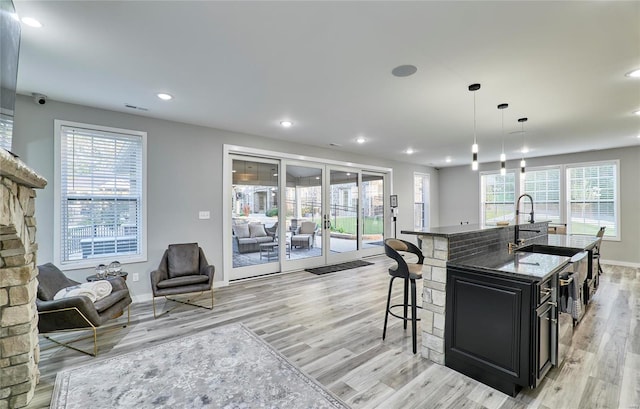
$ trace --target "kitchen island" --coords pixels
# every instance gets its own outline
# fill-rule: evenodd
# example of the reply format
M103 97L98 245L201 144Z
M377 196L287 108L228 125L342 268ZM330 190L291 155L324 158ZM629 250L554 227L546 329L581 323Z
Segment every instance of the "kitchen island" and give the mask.
M516 232L515 226L491 226L463 225L415 231L402 231L402 233L417 235L424 256L423 279L422 355L431 361L448 366L513 396L523 386L535 387L552 365L557 364L557 348L553 346L558 337L558 274L570 264L572 255L593 247L598 241L597 237L547 235L547 222L520 224ZM519 248L537 250L510 254L508 245L516 239L524 239Z

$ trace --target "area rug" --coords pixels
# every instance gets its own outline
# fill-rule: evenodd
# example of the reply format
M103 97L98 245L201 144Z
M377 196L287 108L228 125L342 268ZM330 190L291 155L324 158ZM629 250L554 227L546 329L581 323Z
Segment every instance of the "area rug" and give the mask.
M306 375L284 357L242 324L232 324L205 331L201 333L150 347L96 363L60 372L57 376L50 408L61 409L134 408L138 409L151 408L289 408L344 409L349 407L312 379Z
M324 266L315 268L311 268L305 269L305 271L318 275L330 273L364 266L372 265L373 263L362 260L356 260L352 261L333 265Z

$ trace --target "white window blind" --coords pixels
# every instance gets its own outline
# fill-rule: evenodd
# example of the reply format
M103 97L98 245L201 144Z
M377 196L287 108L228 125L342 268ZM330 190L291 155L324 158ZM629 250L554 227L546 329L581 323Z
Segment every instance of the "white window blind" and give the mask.
M4 114L0 114L0 147L10 151L12 150L12 139L13 121L12 117L6 116Z
M60 262L64 264L90 259L96 264L100 258L106 261L125 260L129 257L144 255L143 197L144 193L143 156L145 134L138 132L117 132L61 124L60 129L60 185L60 225L59 238Z
M484 223L490 225L495 224L499 221L511 220L515 218L515 191L515 172L509 171L503 176L498 173L481 175L481 205L482 219Z
M561 172L559 167L539 170L526 170L523 186L523 192L532 196L534 204L535 220L559 222L561 219L561 207L560 202L561 192ZM523 209L528 209L528 207L523 207Z
M606 226L605 236L612 237L619 237L618 202L618 162L604 162L595 164L570 166L567 167L568 222L569 232L573 234L586 234L595 235L601 226Z

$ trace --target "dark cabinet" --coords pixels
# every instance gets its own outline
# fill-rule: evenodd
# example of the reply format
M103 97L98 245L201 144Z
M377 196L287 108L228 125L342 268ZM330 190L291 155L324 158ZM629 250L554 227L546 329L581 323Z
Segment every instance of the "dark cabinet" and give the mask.
M448 268L445 334L445 365L514 397L523 385L535 387L555 362L557 325L557 310L553 301L555 281L533 282L459 268Z

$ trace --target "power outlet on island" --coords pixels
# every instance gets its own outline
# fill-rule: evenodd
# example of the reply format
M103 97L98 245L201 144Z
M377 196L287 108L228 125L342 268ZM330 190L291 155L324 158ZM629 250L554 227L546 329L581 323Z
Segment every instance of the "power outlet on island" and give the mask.
M138 282L139 280L139 273L133 273L132 275L132 279L134 282Z

